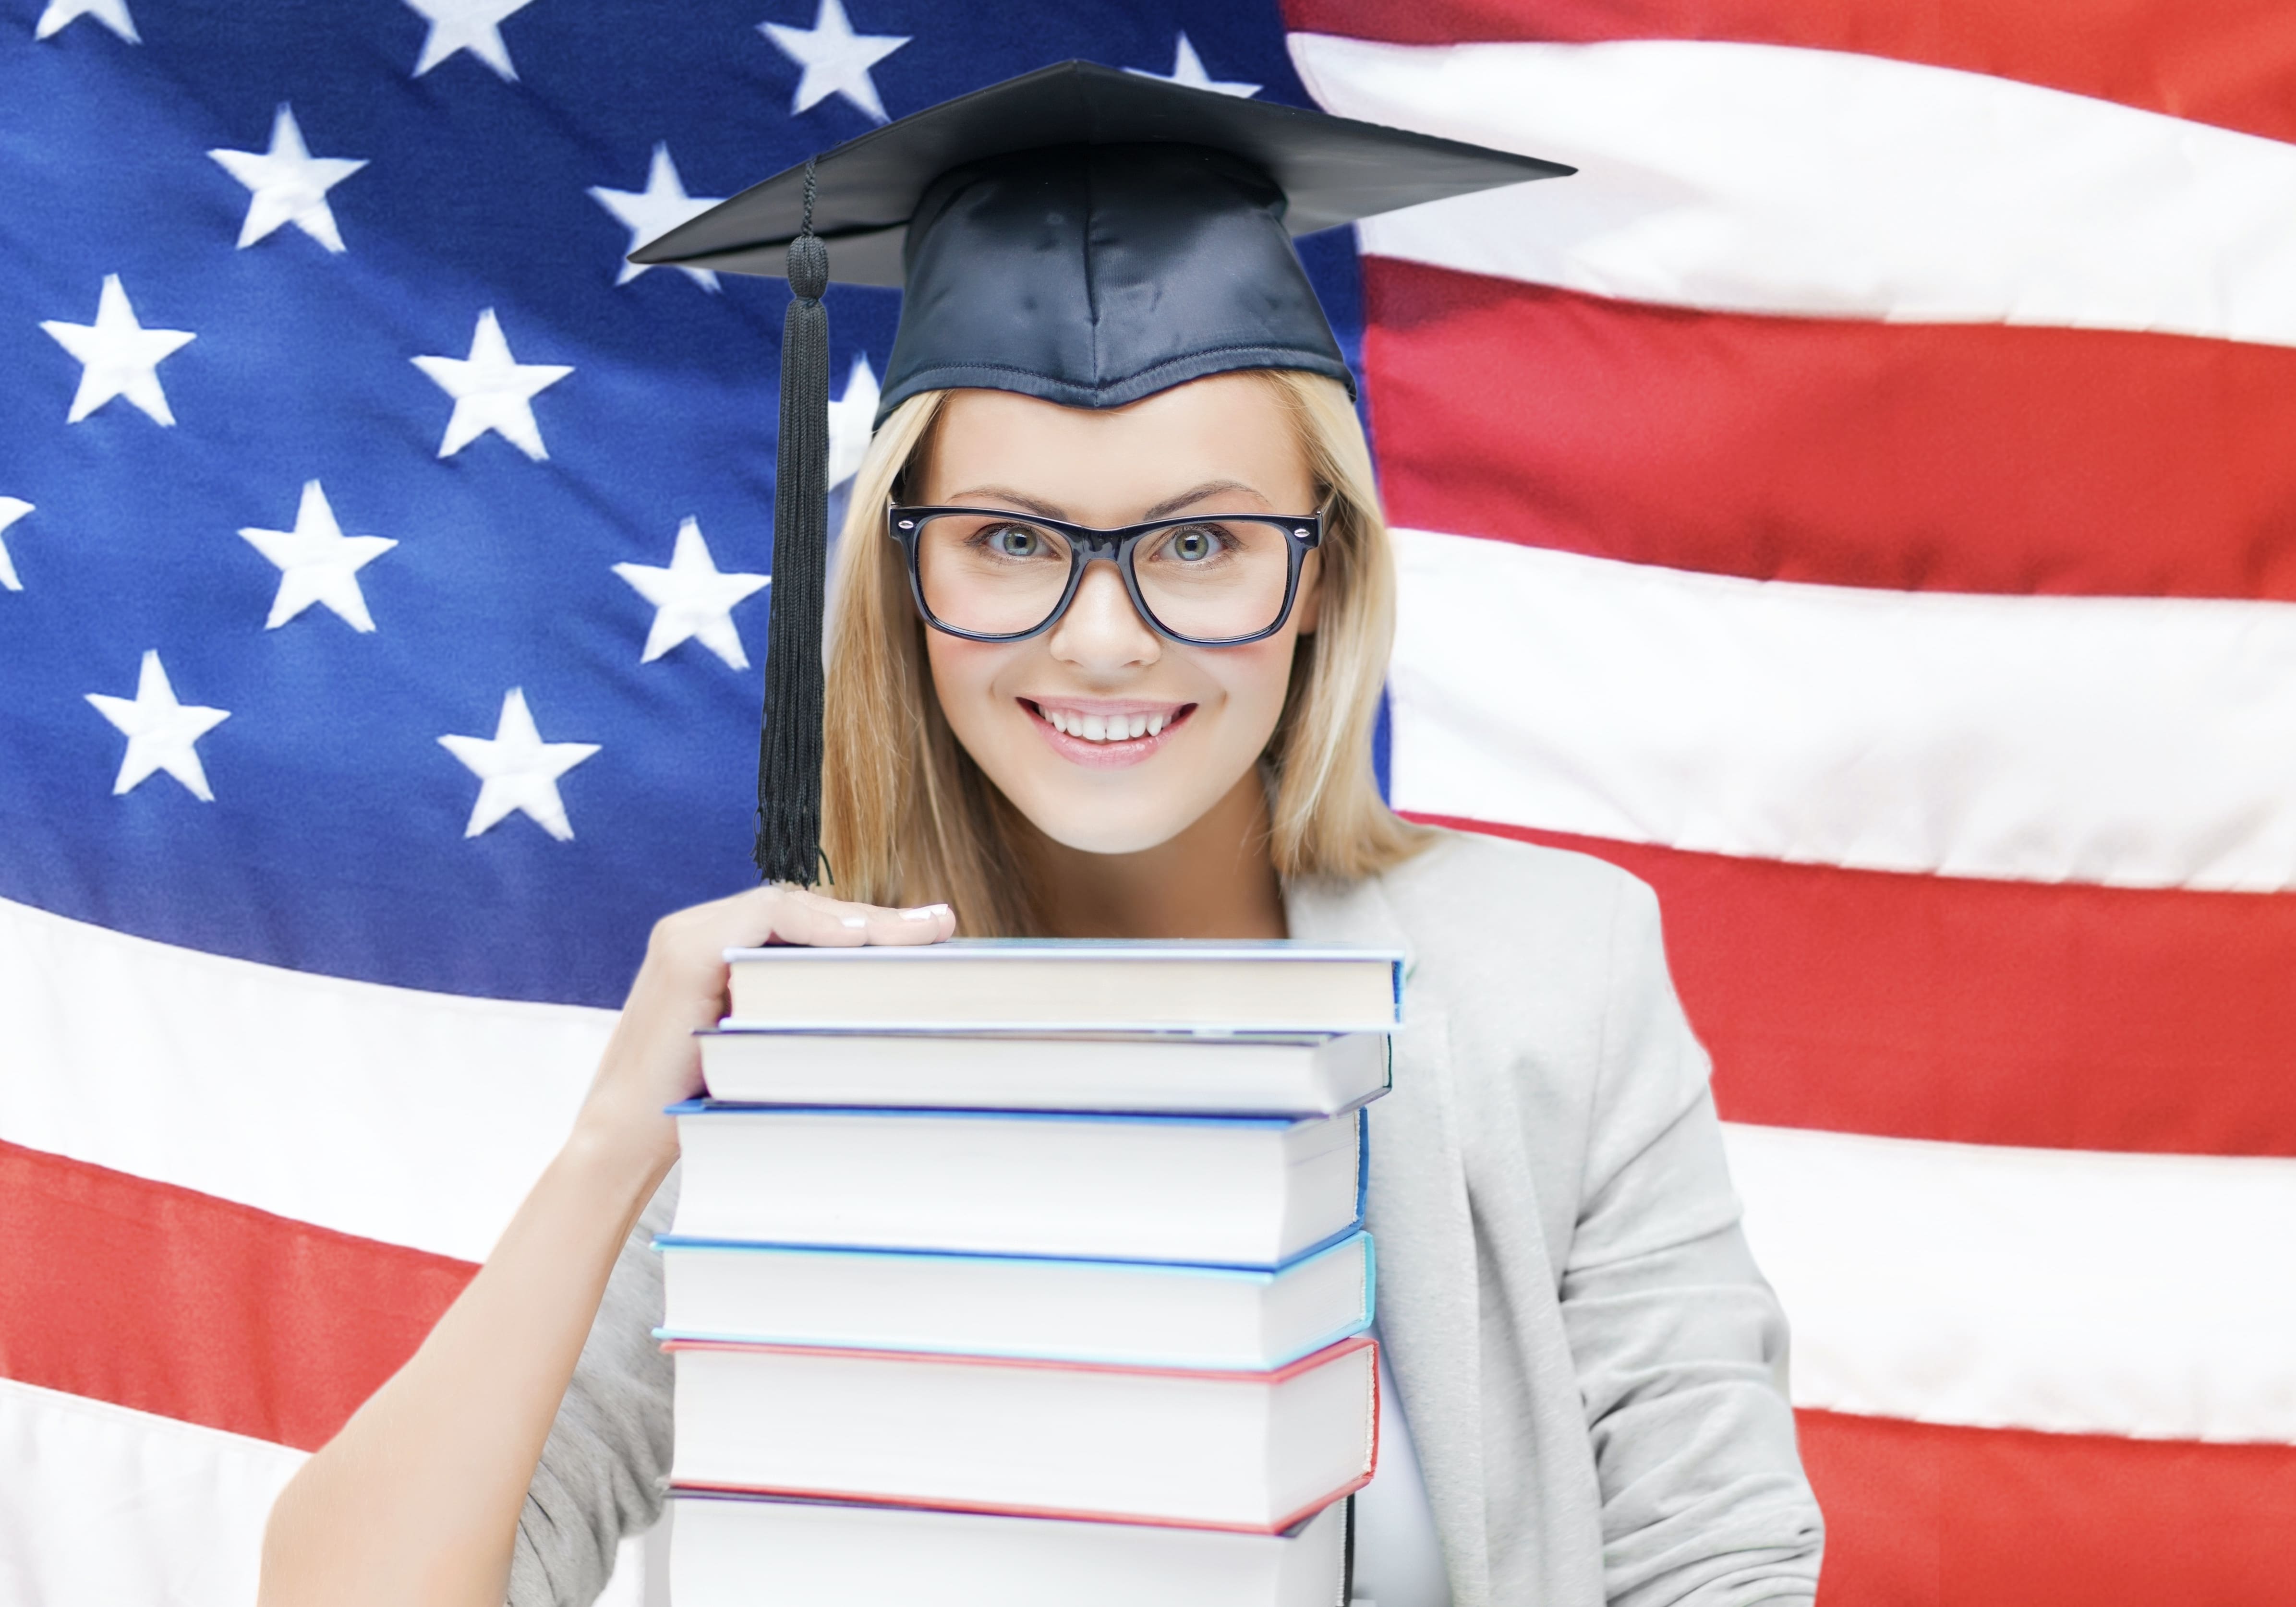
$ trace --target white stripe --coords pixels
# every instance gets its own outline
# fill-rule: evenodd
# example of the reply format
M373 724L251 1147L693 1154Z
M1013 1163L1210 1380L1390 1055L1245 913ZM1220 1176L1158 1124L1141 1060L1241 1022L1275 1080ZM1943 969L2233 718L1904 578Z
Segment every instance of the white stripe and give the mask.
M0 1139L154 1179L343 1231L471 1260L482 1259L531 1181L562 1140L613 1019L604 1011L434 994L322 976L183 950L0 901L0 1015L9 1042L0 1087Z
M1513 44L1407 46L1294 34L1292 53L1310 92L1331 111L1573 163L1579 175L1412 209L1359 224L1366 252L1648 302L1749 312L2156 330L2296 345L2296 146L2003 78L1852 54L1755 45L1656 40L1589 45Z
M2041 1151L1734 1125L1725 1131L1751 1244L1792 1322L1792 1391L1797 1406L1948 1423L2184 1440L2296 1441L2296 1160Z
M1402 604L1392 668L1394 797L1399 807L1734 855L1986 877L2251 891L2296 888L2296 604L2226 600L2026 597L1895 591L1758 581L1626 564L1491 541L1398 531Z
M250 1607L255 1601L262 1530L276 1493L305 1459L303 1453L247 1438L0 1379L0 1599L29 1607L111 1607L122 1603L165 1603L168 1607Z

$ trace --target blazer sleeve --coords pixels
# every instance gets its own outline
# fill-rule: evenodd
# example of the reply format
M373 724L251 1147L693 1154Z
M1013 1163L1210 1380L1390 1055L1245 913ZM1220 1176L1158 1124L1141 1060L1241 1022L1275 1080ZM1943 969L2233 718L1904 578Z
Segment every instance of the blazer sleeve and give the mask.
M646 1209L621 1250L529 1489L515 1538L506 1607L590 1607L611 1579L621 1538L651 1529L661 1513L671 1449L672 1366L652 1334L663 1315L662 1271L652 1237L665 1228L676 1198L676 1171Z
M1562 1308L1595 1450L1602 1501L1605 1595L1612 1607L1724 1606L1813 1599L1824 1542L1822 1519L1800 1462L1785 1383L1788 1339L1784 1315L1744 1243L1709 1084L1709 1061L1692 1033L1668 975L1656 898L1644 884L1621 877L1612 922L1599 1056L1578 1218L1562 1280Z

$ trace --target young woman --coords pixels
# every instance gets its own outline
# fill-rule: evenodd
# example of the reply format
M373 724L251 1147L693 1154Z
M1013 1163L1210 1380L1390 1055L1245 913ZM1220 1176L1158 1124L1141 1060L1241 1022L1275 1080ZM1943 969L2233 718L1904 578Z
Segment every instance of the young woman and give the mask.
M1742 1242L1702 1054L1670 991L1652 893L1593 858L1412 828L1388 812L1374 788L1368 742L1391 628L1394 580L1364 437L1344 385L1311 363L1251 360L1095 407L984 386L914 388L884 420L851 491L830 642L824 845L840 897L768 885L662 919L572 1133L476 1277L413 1359L286 1488L266 1539L266 1604L586 1603L605 1582L618 1540L653 1521L669 1450L669 1374L651 1337L661 1295L646 1241L666 1214L676 1139L662 1108L701 1088L693 1032L724 1013L727 946L935 942L956 932L1142 937L1294 937L1398 947L1408 957L1392 1094L1371 1108L1369 1225L1381 1248L1380 1331L1393 1377L1381 1475L1363 1498L1357 1590L1386 1607L1808 1601L1822 1541L1784 1391L1785 1325ZM1086 537L1162 521L1119 551Z

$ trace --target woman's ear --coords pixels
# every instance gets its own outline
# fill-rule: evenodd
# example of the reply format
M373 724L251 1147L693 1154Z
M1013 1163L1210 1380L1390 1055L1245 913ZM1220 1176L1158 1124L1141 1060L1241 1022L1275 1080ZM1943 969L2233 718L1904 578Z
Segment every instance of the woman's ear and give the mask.
M1322 599L1320 551L1310 551L1303 559L1292 615L1297 634L1303 636L1314 634L1319 622Z

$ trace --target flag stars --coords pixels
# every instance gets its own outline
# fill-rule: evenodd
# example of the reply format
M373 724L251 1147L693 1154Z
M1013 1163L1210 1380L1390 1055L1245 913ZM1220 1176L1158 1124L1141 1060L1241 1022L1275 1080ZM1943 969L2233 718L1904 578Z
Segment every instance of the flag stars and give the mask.
M141 42L126 0L50 0L35 25L35 37L45 41L82 16L93 17L127 43L136 44Z
M621 191L593 185L586 192L631 231L627 250L633 251L719 203L723 198L689 196L665 143L655 144L644 192ZM711 292L719 290L718 275L712 270L679 265L683 273ZM649 270L651 265L623 260L616 283L625 285Z
M265 628L272 631L299 616L314 603L324 605L361 634L375 630L357 577L359 569L398 543L392 538L343 534L319 481L315 479L304 485L294 528L289 532L245 526L237 533L280 570L280 580Z
M749 664L742 640L730 615L733 608L769 583L765 575L722 572L716 567L695 518L684 518L676 534L671 562L668 568L620 562L612 570L657 609L640 659L650 664L688 640L697 640L734 670L746 669Z
M115 796L128 793L154 773L165 771L201 801L213 802L213 795L195 747L197 740L230 715L226 710L179 703L156 650L146 650L143 656L136 692L133 699L88 693L86 699L128 740L112 789Z
M865 354L856 357L843 396L830 403L827 486L833 488L856 473L864 459L874 428L874 419L881 397L881 386Z
M326 197L328 190L368 165L364 159L317 158L311 156L290 107L283 103L276 111L268 150L262 153L216 148L206 152L251 193L237 244L242 249L263 239L290 222L332 254L345 249Z
M5 531L28 514L35 510L35 504L12 496L0 496L0 534L4 534ZM23 588L4 541L0 541L0 587L13 591L21 591Z
M156 371L158 363L196 338L189 331L148 329L140 324L117 273L103 280L94 324L84 325L50 320L40 326L84 367L66 421L78 424L115 397L123 397L164 427L176 422Z
M411 361L454 399L455 404L437 455L450 457L491 429L538 461L549 456L530 405L533 396L575 371L570 366L517 363L492 307L480 314L468 356L462 359L436 355L415 356Z
M871 76L871 68L909 42L909 37L855 34L840 0L821 0L814 28L807 29L774 22L760 23L758 28L785 56L800 66L802 73L791 101L791 115L802 114L832 94L840 95L880 125L890 120Z
M408 5L430 23L413 77L421 77L455 54L466 50L490 67L505 82L517 81L518 75L499 30L501 23L529 4L533 0L406 0Z
M1185 32L1181 30L1177 37L1174 69L1168 74L1157 74L1136 69L1125 69L1135 75L1241 98L1255 97L1264 86L1239 81L1215 80L1211 77Z
M521 812L558 841L570 841L574 834L557 787L559 778L601 750L598 744L543 741L521 689L514 687L504 697L495 736L491 739L459 735L441 735L437 740L482 782L465 829L466 838L481 835L512 813Z

